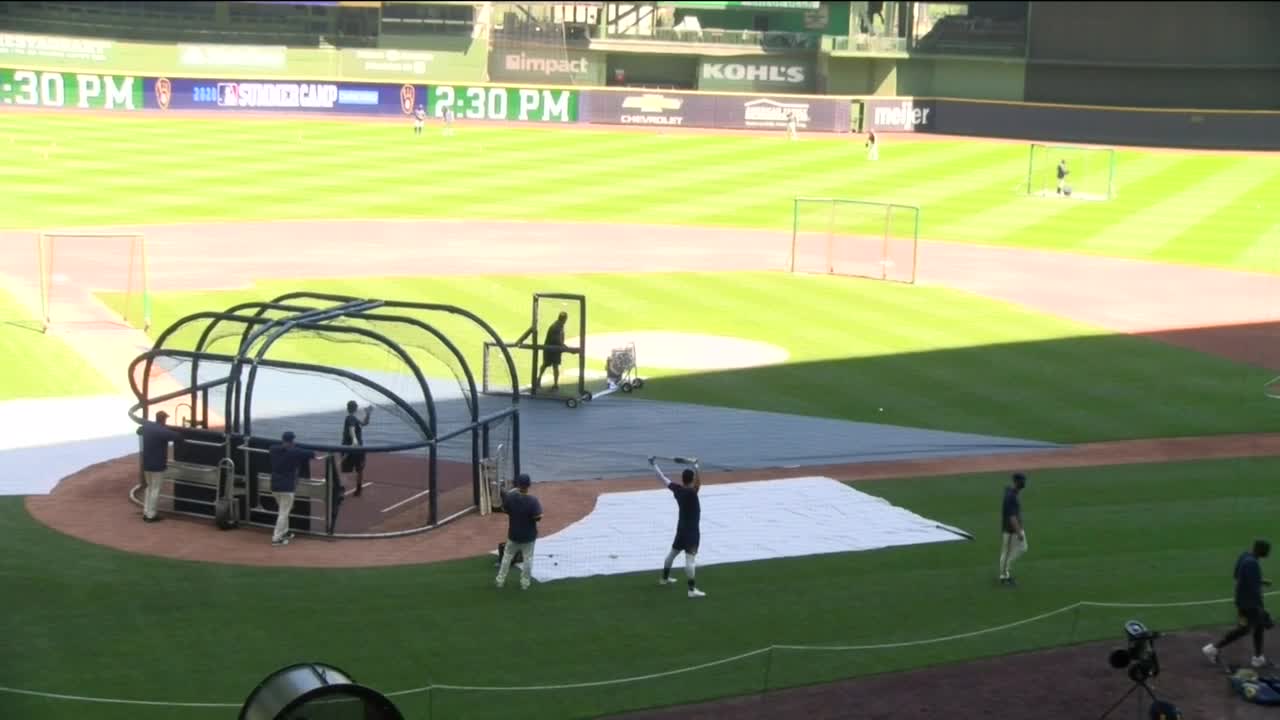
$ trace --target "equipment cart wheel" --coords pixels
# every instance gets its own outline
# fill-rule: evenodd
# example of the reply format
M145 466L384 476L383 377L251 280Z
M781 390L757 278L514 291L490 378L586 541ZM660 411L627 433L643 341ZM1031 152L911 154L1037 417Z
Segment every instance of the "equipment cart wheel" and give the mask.
M566 400L566 406L571 409L577 408L579 404L577 398L570 398Z
M644 387L644 380L641 378L636 378L633 382L633 387L638 390Z
M633 386L631 382L627 381L622 384L621 388L624 393L629 393L633 391Z
M590 392L586 392L582 399L586 401L587 402L591 402L593 399L593 394Z

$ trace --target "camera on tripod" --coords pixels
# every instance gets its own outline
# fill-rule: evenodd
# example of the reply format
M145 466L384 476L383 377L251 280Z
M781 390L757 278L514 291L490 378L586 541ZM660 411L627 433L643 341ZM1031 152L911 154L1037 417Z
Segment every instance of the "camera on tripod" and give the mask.
M1127 648L1114 650L1110 656L1110 665L1116 669L1127 669L1128 675L1133 682L1140 684L1159 675L1160 667L1155 642L1162 634L1150 630L1140 621L1132 620L1125 623L1124 627L1127 638Z

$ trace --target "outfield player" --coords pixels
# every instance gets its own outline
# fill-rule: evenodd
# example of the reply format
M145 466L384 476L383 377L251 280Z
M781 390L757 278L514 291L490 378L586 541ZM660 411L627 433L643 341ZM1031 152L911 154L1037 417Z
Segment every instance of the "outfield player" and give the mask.
M787 130L789 138L792 141L797 140L798 134L798 124L794 112L787 112Z
M1201 649L1203 653L1211 662L1217 662L1220 649L1233 643L1247 635L1252 635L1254 654L1251 659L1252 668L1261 668L1269 665L1264 653L1264 633L1272 624L1263 602L1263 587L1271 584L1263 579L1259 561L1269 556L1270 544L1267 540L1256 540L1250 551L1243 552L1237 559L1234 571L1235 585L1235 602L1238 618L1236 627L1224 635L1222 639Z
M683 552L685 556L685 565L689 598L698 598L705 597L706 593L697 588L695 579L696 569L696 558L700 542L700 475L694 468L687 468L682 471L681 484L672 483L658 466L654 457L650 457L648 461L665 487L673 493L679 509L677 529L672 547L665 560L660 585L672 584L677 581L671 577L671 568L677 556Z
M869 129L866 147L868 150L868 158L873 161L878 160L878 137L874 129Z
M1012 586L1016 584L1012 574L1012 568L1015 562L1028 549L1025 530L1022 521L1020 501L1020 494L1026 484L1026 476L1020 472L1012 476L1011 484L1005 488L1002 506L1002 540L1000 560L1000 584Z
M529 475L522 473L515 480L516 488L508 492L503 500L503 507L508 516L508 526L507 539L504 545L499 571L495 581L496 587L502 589L514 558L518 554L522 555L521 570L521 589L526 590L530 588L535 544L538 532L537 524L542 519L543 511L539 500L529 493L531 479Z
M372 410L372 406L366 407L363 419L357 416L358 406L355 400L347 402L347 414L344 420L341 445L346 446L363 447L363 428L369 424ZM342 473L349 475L354 472L356 479L356 486L353 496L361 496L363 487L363 475L366 463L366 456L364 451L352 451L343 454L341 468Z
M424 107L422 105L418 105L414 112L414 134L419 136L422 134L425 122L426 115Z
M1057 194L1061 195L1064 194L1066 179L1070 172L1067 166L1067 162L1065 159L1061 159L1056 169L1057 181Z
M451 107L446 107L443 112L443 116L445 128L444 129L443 134L447 136L451 136L454 134L453 127L455 117L455 113Z

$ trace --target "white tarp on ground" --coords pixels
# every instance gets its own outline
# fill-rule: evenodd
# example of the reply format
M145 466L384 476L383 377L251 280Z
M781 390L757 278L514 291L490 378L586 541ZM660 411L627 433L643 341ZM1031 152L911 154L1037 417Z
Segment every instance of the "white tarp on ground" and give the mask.
M831 553L862 551L897 546L963 540L956 530L825 477L801 478L704 486L701 490L701 546L697 560L699 566ZM596 575L611 575L646 571L659 572L676 530L677 507L671 492L656 486L654 490L602 494L590 515L557 533L537 540L533 576L540 582ZM683 579L683 559L678 559L673 574Z

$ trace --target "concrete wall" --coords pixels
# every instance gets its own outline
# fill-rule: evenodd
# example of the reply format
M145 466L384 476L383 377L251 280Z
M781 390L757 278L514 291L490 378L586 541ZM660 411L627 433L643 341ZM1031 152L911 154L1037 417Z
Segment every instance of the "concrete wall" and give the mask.
M819 63L820 89L831 94L949 97L1015 101L1023 100L1027 69L1025 62L975 58L839 58L827 57Z

